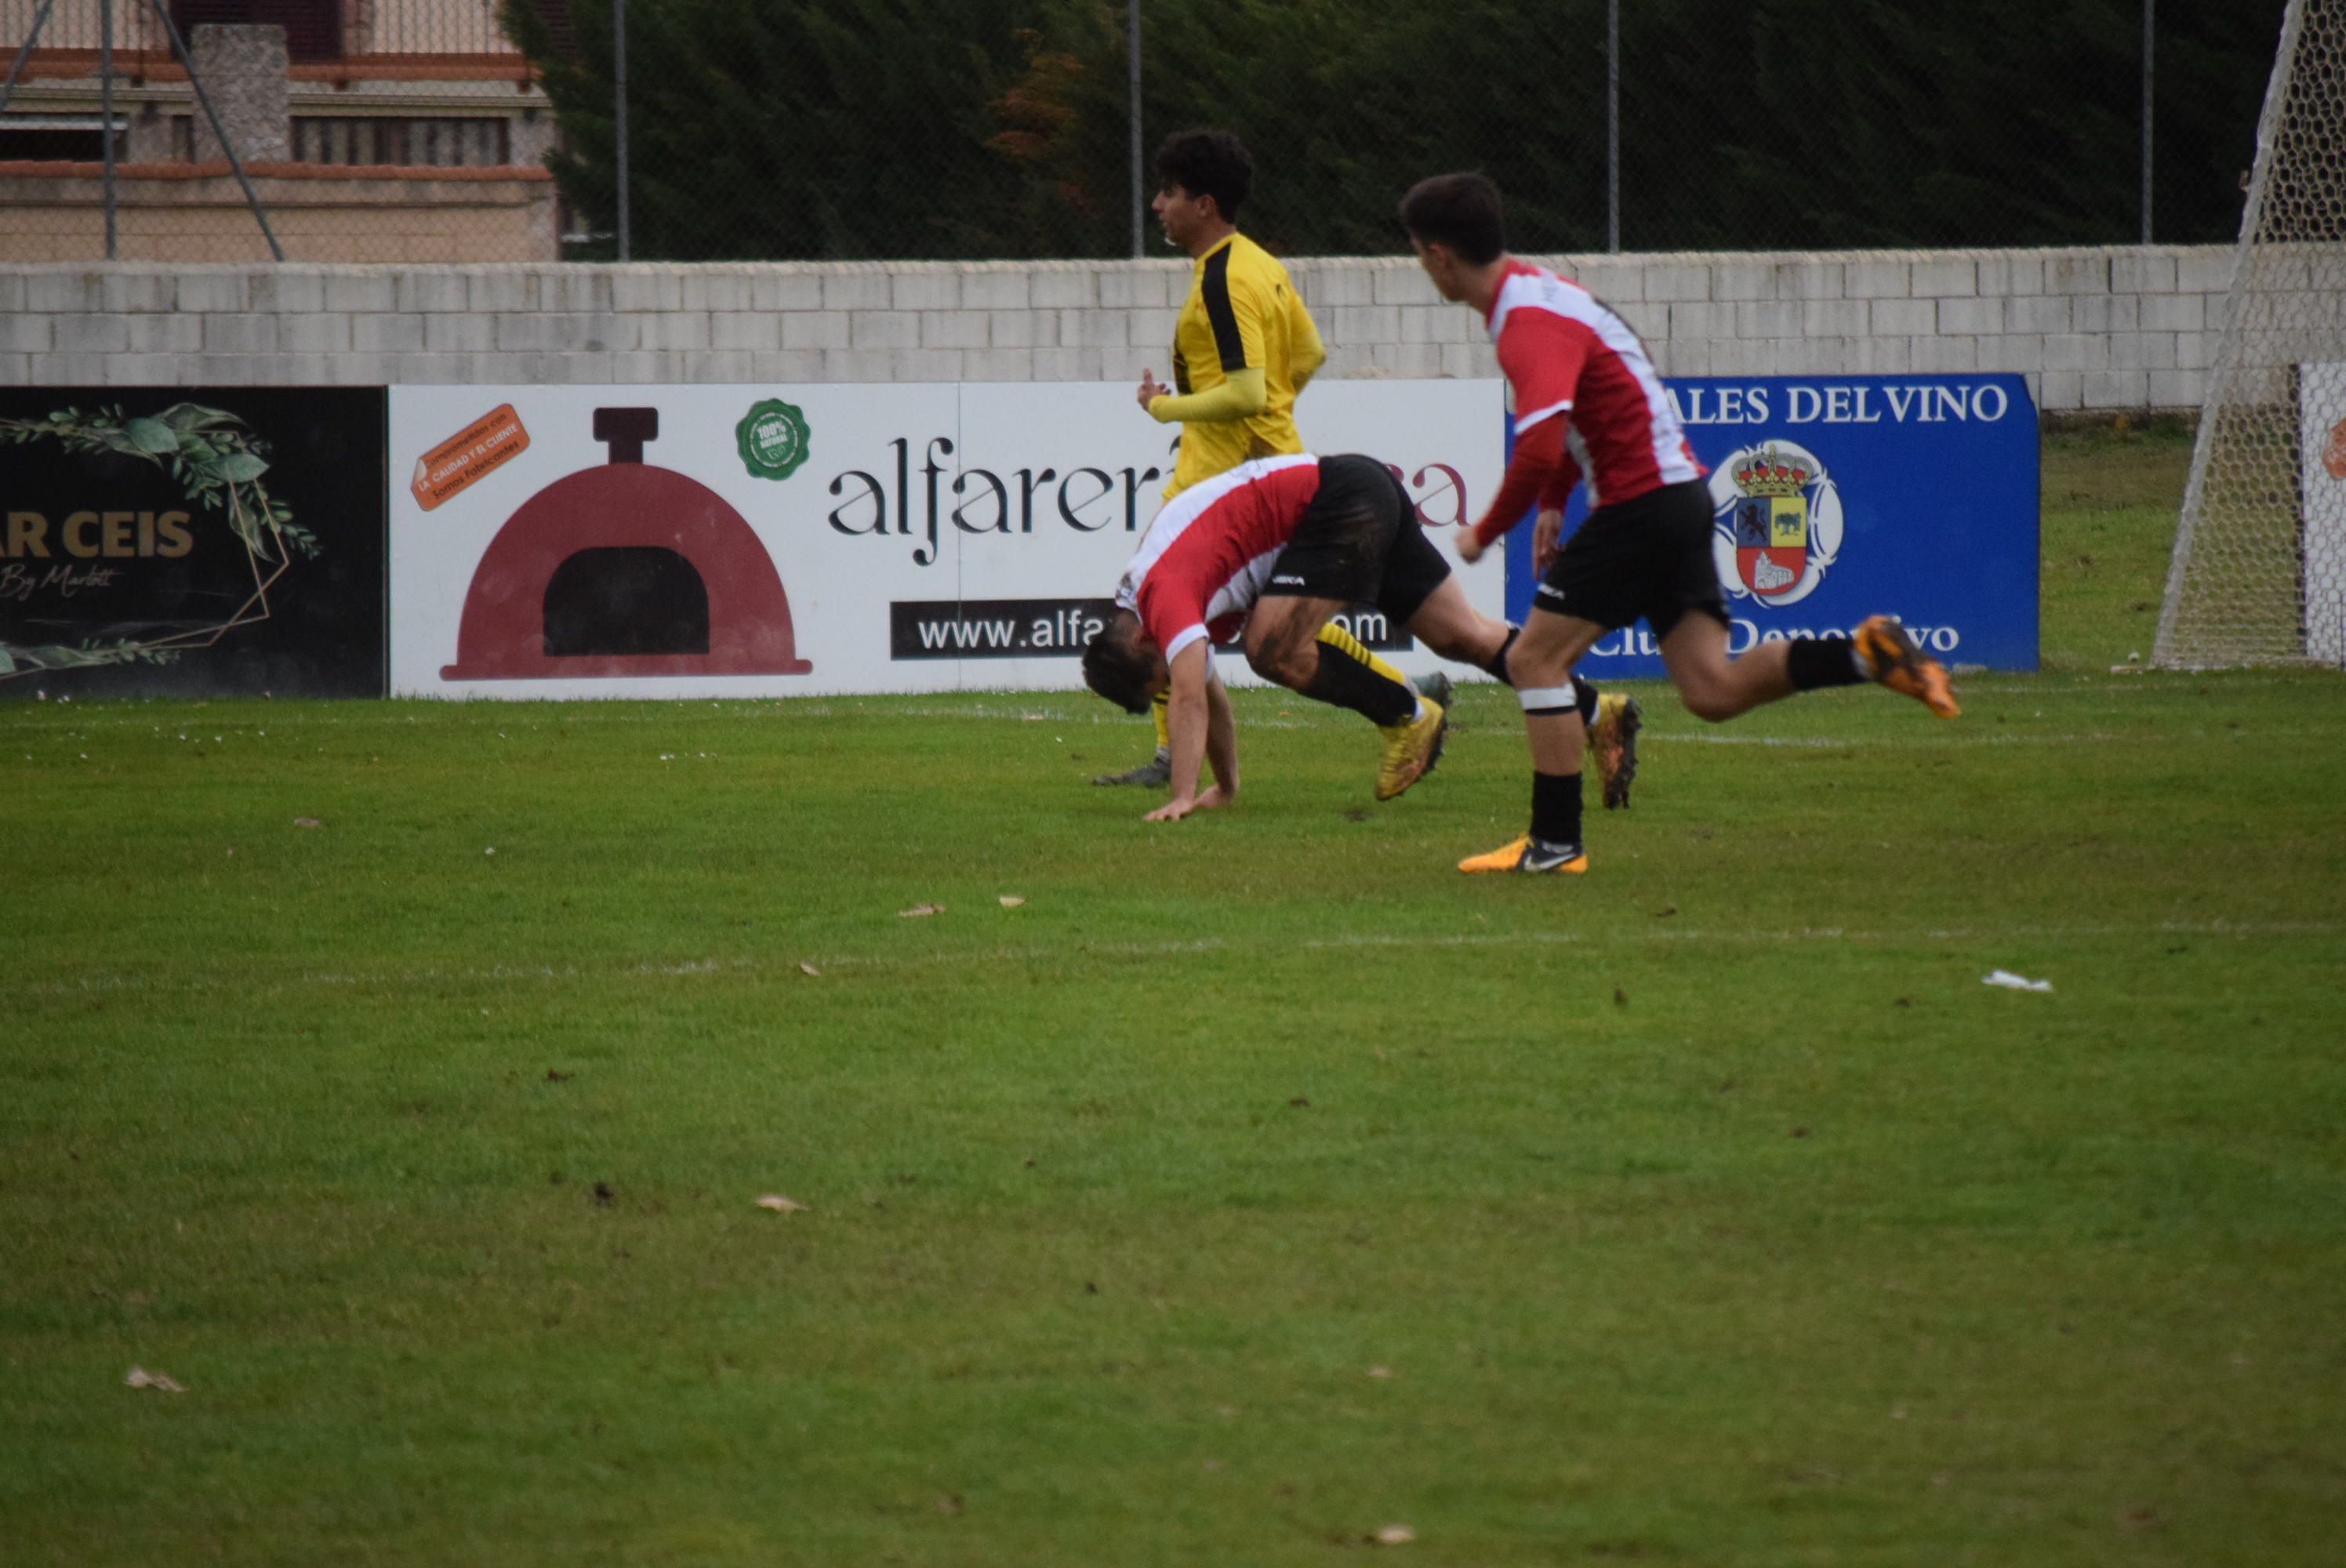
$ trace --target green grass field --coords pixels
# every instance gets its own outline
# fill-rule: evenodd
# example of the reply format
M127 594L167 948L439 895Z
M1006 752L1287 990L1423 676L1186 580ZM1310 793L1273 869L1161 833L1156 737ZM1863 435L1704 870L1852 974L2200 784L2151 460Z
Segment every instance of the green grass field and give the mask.
M2346 681L2322 673L2111 676L2148 644L2188 442L2163 430L2047 438L2045 673L1970 680L1954 725L1872 689L1824 694L1709 728L1658 689L1636 808L1592 820L1595 870L1583 880L1462 879L1449 866L1519 829L1525 753L1504 694L1474 690L1442 771L1399 803L1372 806L1372 736L1285 693L1239 695L1247 796L1233 812L1148 829L1138 799L1083 782L1146 748L1146 728L1079 695L663 705L10 704L0 714L10 953L0 1058L0 1562L188 1563L1312 1564L1386 1550L1421 1564L2315 1564L2346 1551ZM2050 995L1984 987L1995 967L2052 980ZM185 1393L126 1388L133 1365L178 1379Z

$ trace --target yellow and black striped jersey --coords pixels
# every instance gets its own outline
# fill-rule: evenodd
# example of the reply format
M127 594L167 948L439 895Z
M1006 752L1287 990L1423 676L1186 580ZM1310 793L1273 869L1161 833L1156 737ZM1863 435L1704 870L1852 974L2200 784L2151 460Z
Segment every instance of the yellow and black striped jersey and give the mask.
M1242 234L1235 234L1195 260L1192 285L1177 321L1173 355L1176 392L1184 395L1212 391L1236 371L1254 367L1264 372L1265 404L1257 413L1240 420L1183 423L1178 460L1165 495L1169 498L1192 484L1254 458L1304 450L1291 412L1297 392L1325 357L1319 334L1283 264Z

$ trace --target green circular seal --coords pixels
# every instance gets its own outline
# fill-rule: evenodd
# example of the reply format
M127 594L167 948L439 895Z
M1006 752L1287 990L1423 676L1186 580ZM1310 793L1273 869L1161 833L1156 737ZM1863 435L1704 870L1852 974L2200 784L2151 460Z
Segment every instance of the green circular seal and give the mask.
M786 479L806 461L810 447L810 430L801 409L778 399L764 399L754 404L736 426L738 450L750 475L778 481Z

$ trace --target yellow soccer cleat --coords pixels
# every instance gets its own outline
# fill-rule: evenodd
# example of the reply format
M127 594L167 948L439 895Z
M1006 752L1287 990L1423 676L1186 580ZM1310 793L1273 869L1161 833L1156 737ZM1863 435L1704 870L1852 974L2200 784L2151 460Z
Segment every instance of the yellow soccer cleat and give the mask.
M1867 618L1857 630L1854 640L1856 654L1871 680L1923 702L1937 716L1950 719L1961 714L1946 672L1938 662L1923 655L1900 624L1889 616L1877 615Z
M1553 845L1525 835L1494 850L1460 860L1457 870L1467 874L1517 872L1530 874L1553 873L1581 874L1587 871L1588 861L1585 849L1579 845Z
M1420 697L1420 713L1414 718L1378 728L1386 742L1375 788L1375 799L1382 801L1398 797L1434 767L1440 757L1447 729L1447 712L1442 705L1429 697Z
M1587 748L1601 784L1603 806L1608 809L1625 808L1629 804L1629 790L1637 771L1637 738L1642 728L1642 708L1634 697L1616 693L1605 693L1599 697L1596 718L1586 729Z

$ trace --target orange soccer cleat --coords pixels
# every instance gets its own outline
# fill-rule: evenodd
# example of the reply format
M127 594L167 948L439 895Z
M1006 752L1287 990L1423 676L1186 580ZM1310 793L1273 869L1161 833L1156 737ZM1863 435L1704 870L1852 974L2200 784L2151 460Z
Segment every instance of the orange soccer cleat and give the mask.
M1578 844L1555 845L1525 835L1492 851L1463 860L1457 864L1459 871L1470 874L1513 872L1582 874L1589 865L1585 849Z
M1944 667L1923 653L1898 622L1885 615L1868 617L1857 630L1854 640L1856 653L1870 680L1922 702L1939 717L1952 719L1961 712Z

